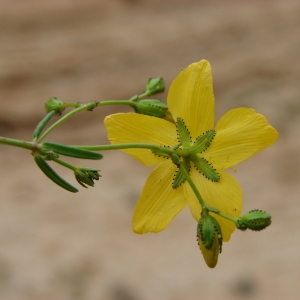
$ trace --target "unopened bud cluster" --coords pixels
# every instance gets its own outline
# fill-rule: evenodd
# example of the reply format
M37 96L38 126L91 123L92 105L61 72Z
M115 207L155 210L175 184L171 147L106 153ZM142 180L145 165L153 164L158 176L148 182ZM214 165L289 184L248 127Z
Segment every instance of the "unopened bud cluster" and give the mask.
M79 168L74 171L74 173L75 177L79 184L83 186L83 187L92 186L93 188L94 184L94 180L100 180L98 179L102 176L99 173L100 170L92 168L84 167L83 168Z

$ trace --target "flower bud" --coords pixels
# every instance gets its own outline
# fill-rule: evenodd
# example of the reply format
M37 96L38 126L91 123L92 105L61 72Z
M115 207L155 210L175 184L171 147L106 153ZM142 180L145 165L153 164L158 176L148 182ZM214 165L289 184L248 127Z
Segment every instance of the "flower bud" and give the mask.
M248 228L255 231L259 231L264 229L271 224L271 216L267 213L263 211L256 209L249 212L243 216L238 219L238 229L242 230L246 230Z
M98 179L102 176L99 173L100 170L92 168L86 167L82 167L84 168L79 168L74 171L74 173L75 177L79 184L86 188L88 187L86 185L94 187L94 180L100 180Z
M221 229L219 224L217 220L206 212L202 212L200 221L197 226L197 234L198 244L201 251L203 255L205 261L208 267L213 268L217 265L218 257L222 250L222 241L223 241Z
M47 113L53 110L54 110L56 114L61 115L64 109L65 109L63 105L64 103L55 97L51 98L45 103L45 109Z
M167 109L167 105L159 100L153 99L144 99L146 100L142 100L136 103L134 103L134 108L136 113L138 113L156 117L161 118L165 117L165 113Z
M150 78L146 86L146 92L147 92L151 93L148 95L153 95L162 92L164 92L165 84L163 78L159 77L155 78Z

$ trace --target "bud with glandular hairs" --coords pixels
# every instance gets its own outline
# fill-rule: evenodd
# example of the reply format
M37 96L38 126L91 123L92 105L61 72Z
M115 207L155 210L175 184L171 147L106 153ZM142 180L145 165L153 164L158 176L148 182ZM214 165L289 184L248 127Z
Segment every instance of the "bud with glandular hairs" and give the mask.
M160 100L152 99L144 99L146 100L142 100L136 103L133 103L134 105L135 112L138 113L156 117L161 118L165 117L167 109L167 105L161 101Z
M242 230L251 229L249 230L259 231L264 229L270 225L271 223L271 215L263 211L256 209L249 212L238 219L238 229Z
M219 253L221 253L222 249L222 242L223 240L222 235L221 228L217 220L213 217L207 212L203 211L201 215L200 221L198 222L197 229L197 236L199 247L203 255L205 261L208 267L213 268L217 265L218 257Z

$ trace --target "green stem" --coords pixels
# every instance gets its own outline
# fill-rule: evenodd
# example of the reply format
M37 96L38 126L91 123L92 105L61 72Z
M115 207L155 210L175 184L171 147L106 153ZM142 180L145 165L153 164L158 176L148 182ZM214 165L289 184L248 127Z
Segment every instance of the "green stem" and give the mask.
M180 169L183 174L191 187L197 198L201 206L203 211L209 211L214 213L226 219L232 221L238 228L238 224L237 220L239 219L231 217L225 214L224 214L217 209L206 204L203 199L193 180L191 178L186 170L183 165L184 164L180 164Z
M183 164L180 164L180 169L187 181L191 187L199 202L202 208L203 209L207 209L207 206L202 197L194 182L189 175L187 171L184 167Z
M57 158L52 158L52 160L61 165L74 171L77 169L76 167L65 162Z
M128 105L132 107L134 107L134 105L131 101L127 100L106 100L108 101L104 101L97 103L97 106L115 105Z
M92 109L96 106L96 104L95 102L91 102L87 104L86 104L74 109L62 117L48 128L37 140L37 142L39 142L55 128L59 125L65 121L73 115L81 111Z
M4 144L17 147L28 149L33 151L34 150L38 148L37 143L33 142L29 142L21 140L13 139L4 137L0 137L0 144Z
M237 218L234 218L222 213L219 211L217 212L213 211L213 212L222 217L228 220L233 222L236 226L237 227L239 227L238 220Z
M95 151L115 150L128 149L133 149L133 148L154 150L163 152L167 154L171 155L176 151L173 149L159 146L151 144L141 143L128 143L124 144L119 144L99 145L91 145L87 146L77 145L72 145L70 146L86 150Z
M63 105L66 107L71 107L75 106L77 107L62 117L48 128L37 140L37 143L41 141L54 129L69 118L79 112L87 110L91 110L96 107L110 105L128 105L132 107L134 107L133 103L127 100L106 100L108 101L96 102L91 102L87 104L82 104L78 107L79 104L71 103L67 103Z

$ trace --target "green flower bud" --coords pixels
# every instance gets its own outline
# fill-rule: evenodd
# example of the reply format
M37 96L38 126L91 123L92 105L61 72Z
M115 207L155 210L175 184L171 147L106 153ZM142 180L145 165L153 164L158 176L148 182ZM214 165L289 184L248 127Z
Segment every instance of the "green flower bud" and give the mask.
M162 92L164 92L165 84L163 78L159 77L157 78L150 78L146 86L146 92L150 92L152 96L153 95Z
M246 230L247 228L251 230L258 231L262 230L269 226L271 223L271 215L263 211L256 209L249 212L243 216L238 219L238 229L242 230Z
M52 98L50 98L45 104L45 109L47 113L53 110L54 110L56 114L61 115L64 110L65 109L63 105L64 103L58 99L54 97Z
M218 257L219 253L221 253L222 249L222 244L223 240L222 235L221 228L218 222L214 217L210 216L208 212L202 211L201 218L197 226L197 238L199 247L203 255L205 261L208 267L213 268L217 265Z
M84 167L83 168L79 168L74 171L74 173L75 177L79 184L86 188L88 187L86 185L94 187L94 180L100 180L98 179L102 176L99 173L100 170L94 168Z
M136 103L134 103L134 108L136 113L138 113L156 117L161 118L165 117L165 113L167 109L167 105L161 101L160 100L152 99L144 99L146 100L142 100Z

